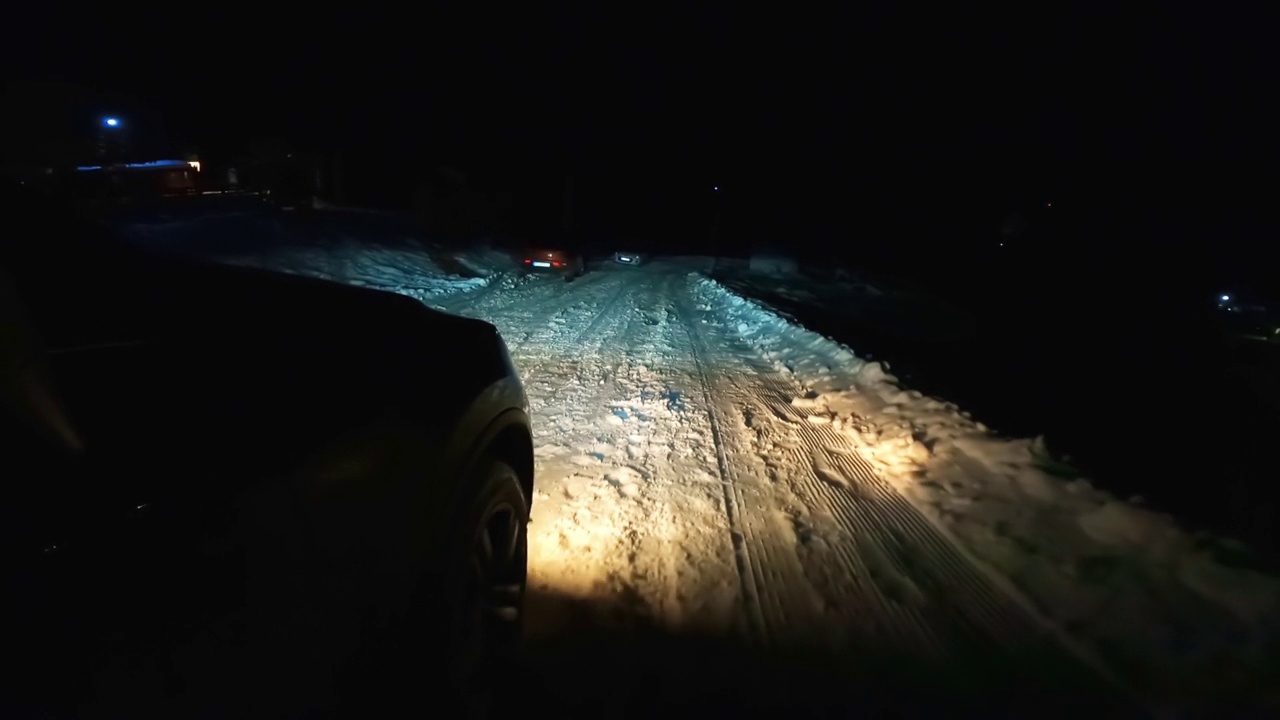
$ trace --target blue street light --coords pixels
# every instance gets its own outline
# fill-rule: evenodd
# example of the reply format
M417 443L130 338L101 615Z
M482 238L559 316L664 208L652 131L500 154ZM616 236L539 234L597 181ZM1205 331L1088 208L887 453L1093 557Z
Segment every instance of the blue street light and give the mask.
M113 128L118 127L120 123L119 119L114 117L108 117L103 120L105 126Z

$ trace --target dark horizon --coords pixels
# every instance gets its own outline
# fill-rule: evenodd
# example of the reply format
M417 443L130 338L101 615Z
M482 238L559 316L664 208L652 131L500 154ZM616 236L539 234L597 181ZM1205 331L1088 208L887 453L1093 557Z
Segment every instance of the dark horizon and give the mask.
M555 225L564 177L576 177L579 222L599 235L670 234L673 244L698 244L716 211L743 210L720 226L749 244L785 241L819 253L836 238L905 235L943 255L994 238L1004 217L1058 200L1060 210L1099 225L1163 226L1122 240L1132 254L1168 246L1162 235L1174 230L1183 244L1246 251L1275 221L1266 213L1265 188L1274 186L1277 151L1273 114L1261 91L1267 84L1265 18L1217 13L1210 18L1176 8L1063 7L1034 10L933 10L918 16L875 5L822 18L753 18L712 8L671 14L511 13L497 16L442 3L413 25L375 16L309 17L305 26L243 26L211 19L194 32L118 37L134 21L111 13L70 28L52 18L29 34L23 74L8 90L26 111L7 117L10 150L29 151L31 138L64 137L111 113L126 118L137 146L155 157L191 149L214 168L267 139L327 157L341 155L350 193L365 203L408 206L414 187L439 166L457 168L476 191L513 196L515 204L545 206L539 225ZM1114 251L1115 236L1097 241Z

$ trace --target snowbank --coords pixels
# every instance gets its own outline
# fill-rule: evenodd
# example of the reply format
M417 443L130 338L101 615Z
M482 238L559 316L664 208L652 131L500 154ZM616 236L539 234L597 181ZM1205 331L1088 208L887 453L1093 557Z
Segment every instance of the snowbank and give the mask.
M458 260L469 270L475 268L476 276L470 277L445 271L432 253L425 249L408 247L396 248L373 247L351 240L316 248L283 248L270 253L257 253L225 257L227 263L325 279L351 285L390 291L425 300L487 286L494 277L497 271L480 274L485 262L476 259L473 266Z
M194 255L231 264L276 271L401 293L424 301L484 287L508 274L514 263L505 251L483 247L459 251L436 246L416 236L414 226L398 214L343 208L319 210L317 215L303 220L290 215L271 215L260 212L223 213L191 220L160 219L150 222L133 222L119 228L136 242L159 252Z
M1254 686L1269 667L1274 673L1280 630L1280 581L1249 566L1246 552L1227 541L1183 532L1171 518L1143 507L1139 499L1125 501L1108 495L1049 457L1041 439L1000 438L955 405L902 387L884 364L862 360L849 348L799 326L705 277L690 275L696 298L736 328L739 336L783 372L791 373L809 392L791 401L815 422L833 424L893 485L968 550L975 562L997 578L1008 579L1050 624L1149 697L1192 698L1209 691Z
M468 271L478 277L488 277L509 272L512 268L515 261L509 251L488 247L479 247L462 252L453 252L449 255Z

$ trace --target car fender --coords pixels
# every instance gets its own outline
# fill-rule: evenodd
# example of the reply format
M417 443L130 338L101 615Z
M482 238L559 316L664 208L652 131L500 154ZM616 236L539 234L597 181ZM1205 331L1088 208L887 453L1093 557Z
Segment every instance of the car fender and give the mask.
M388 417L339 444L316 468L350 468L355 471L348 475L306 473L310 481L322 480L323 491L304 493L305 524L327 575L336 575L323 583L335 589L334 598L341 606L363 601L398 617L410 609L405 605L418 578L438 568L440 556L453 528L456 507L467 498L474 472L494 444L509 434L519 438L526 472L532 471L532 445L523 391L514 376L490 382L448 426L432 425L401 415Z
M518 457L498 457L513 466L522 477L527 490L532 471L531 435L527 401L521 385L515 377L505 377L490 384L478 395L459 421L447 443L442 465L447 477L469 479L473 477L477 466L504 433L517 432L528 442L528 456L524 457L524 451L517 451ZM465 482L457 482L446 508L450 514L466 496L468 489Z

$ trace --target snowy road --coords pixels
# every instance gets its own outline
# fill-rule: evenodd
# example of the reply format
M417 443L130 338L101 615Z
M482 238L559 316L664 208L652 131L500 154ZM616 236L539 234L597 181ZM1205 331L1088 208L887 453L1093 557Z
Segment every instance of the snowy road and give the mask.
M792 402L807 391L739 338L705 305L687 268L657 265L638 270L595 271L573 283L535 277L434 302L440 308L488 320L502 331L525 383L533 414L538 480L531 527L530 566L532 593L595 604L605 623L653 626L668 632L731 635L757 647L800 649L863 663L876 657L952 676L962 666L991 668L993 685L1079 681L1087 674L1028 611L969 561L955 543L890 486L829 424L815 423ZM530 608L531 633L552 635L572 618L557 618L553 606Z
M708 279L709 258L665 258L640 268L600 267L574 282L513 274L510 254L488 246L454 252L415 237L402 219L360 211L328 211L309 224L233 216L199 223L159 222L129 228L134 240L162 252L185 253L402 293L432 306L489 321L500 329L522 374L532 408L538 475L530 534L529 663L518 696L537 706L609 717L626 705L634 715L713 697L711 712L752 715L761 710L865 710L871 694L893 709L956 710L959 699L1042 717L1049 706L1078 717L1130 693L1146 708L1198 707L1211 716L1223 701L1280 709L1275 681L1280 633L1280 580L1255 563L1239 543L1186 528L1137 499L1114 497L1050 454L1041 439L999 436L959 406L903 385L888 367ZM821 302L863 307L898 306L892 294L856 285L836 287ZM800 295L814 287L812 278L796 274L752 279ZM1141 414L1121 404L1103 411Z

